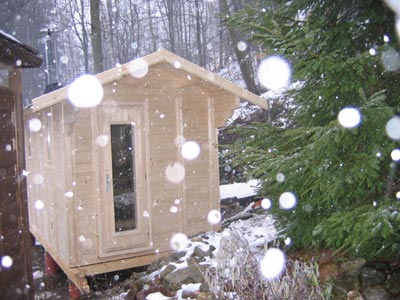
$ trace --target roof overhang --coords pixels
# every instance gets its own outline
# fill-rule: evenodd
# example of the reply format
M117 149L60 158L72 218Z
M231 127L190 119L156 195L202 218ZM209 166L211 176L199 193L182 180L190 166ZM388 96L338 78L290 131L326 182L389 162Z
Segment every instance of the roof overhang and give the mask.
M38 51L20 42L13 37L0 30L0 62L4 65L15 68L36 68L41 66L42 59L39 55Z

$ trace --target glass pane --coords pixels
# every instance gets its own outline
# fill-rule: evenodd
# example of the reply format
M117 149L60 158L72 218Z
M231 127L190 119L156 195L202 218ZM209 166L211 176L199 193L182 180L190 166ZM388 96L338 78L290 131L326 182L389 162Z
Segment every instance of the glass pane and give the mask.
M117 232L122 231L136 229L136 206L135 183L134 158L133 135L134 135L133 126L130 124L119 124L117 125L111 125L111 140L112 162L112 166L113 186L115 227Z

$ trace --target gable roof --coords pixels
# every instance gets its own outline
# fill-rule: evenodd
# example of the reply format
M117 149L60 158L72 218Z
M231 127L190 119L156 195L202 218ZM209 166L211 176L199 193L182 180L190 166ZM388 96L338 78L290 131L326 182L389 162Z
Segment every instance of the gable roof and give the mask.
M0 31L0 62L7 66L10 66L14 68L36 68L41 66L42 59L39 55L38 51L32 48L27 45L22 43L10 35L1 30Z
M175 67L179 64L179 69L187 73L198 78L202 81L212 85L218 88L226 91L242 99L258 106L264 109L268 109L268 105L266 100L220 76L186 60L181 57L166 50L160 50L139 59L145 60L150 70L152 66L159 65L166 63ZM69 86L65 87L40 97L33 99L33 103L32 109L36 111L52 105L64 100L67 96ZM125 64L95 75L102 85L104 85L129 74L129 68L132 62L129 62Z

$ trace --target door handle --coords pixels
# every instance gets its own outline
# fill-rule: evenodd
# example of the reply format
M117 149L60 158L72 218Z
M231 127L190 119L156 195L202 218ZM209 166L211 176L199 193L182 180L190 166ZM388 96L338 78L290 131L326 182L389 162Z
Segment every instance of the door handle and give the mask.
M106 192L109 192L110 190L111 184L111 180L109 174L106 174Z

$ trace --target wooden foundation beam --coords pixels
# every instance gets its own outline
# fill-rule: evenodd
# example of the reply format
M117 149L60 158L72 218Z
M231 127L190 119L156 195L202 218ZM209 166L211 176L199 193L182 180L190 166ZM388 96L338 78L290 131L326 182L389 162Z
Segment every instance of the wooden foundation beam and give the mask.
M90 292L90 288L88 284L86 276L99 274L116 271L149 265L156 260L171 254L171 251L167 251L158 253L154 253L130 258L125 258L112 261L95 264L73 267L71 267L65 263L63 259L48 245L40 239L38 234L36 237L42 244L48 256L47 259L52 261L52 266L55 264L66 274L72 284L74 284L81 294L86 294ZM34 236L35 232L33 232Z

